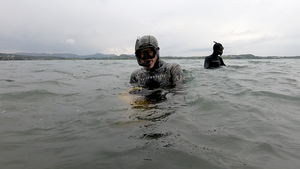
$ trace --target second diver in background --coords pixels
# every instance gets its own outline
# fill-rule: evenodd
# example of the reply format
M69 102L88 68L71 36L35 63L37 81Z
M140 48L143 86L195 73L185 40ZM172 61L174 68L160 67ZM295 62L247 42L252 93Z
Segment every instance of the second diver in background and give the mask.
M210 56L208 56L205 58L204 67L206 69L219 68L221 66L226 66L225 63L224 63L222 58L220 57L223 53L224 48L221 43L218 43L214 41L213 52Z

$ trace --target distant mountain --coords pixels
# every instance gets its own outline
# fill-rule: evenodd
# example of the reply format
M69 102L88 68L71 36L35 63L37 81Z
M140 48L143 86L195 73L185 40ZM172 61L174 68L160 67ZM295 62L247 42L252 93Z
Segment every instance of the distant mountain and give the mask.
M42 57L53 57L70 58L103 58L118 57L117 55L113 54L104 54L98 53L90 55L80 55L69 53L14 53L14 55L25 56ZM131 55L126 55L127 57Z
M57 60L74 59L95 60L114 60L123 59L121 60L128 59L135 59L135 55L133 54L129 55L125 54L118 55L112 54L105 54L99 53L88 55L80 55L69 53L0 53L0 60L50 60L59 59ZM300 59L300 56L264 56L266 57L257 56L250 54L241 54L239 55L225 55L221 57L224 59L286 59L292 58L296 59ZM173 56L162 56L162 58L169 59L205 59L205 56L191 56L187 57Z
M95 53L97 54L89 55L82 55L78 57L85 58L102 58L113 57L117 57L117 55L113 54L107 54Z
M78 55L69 53L14 53L14 55L24 56L28 56L41 57L58 57L67 58L78 57Z

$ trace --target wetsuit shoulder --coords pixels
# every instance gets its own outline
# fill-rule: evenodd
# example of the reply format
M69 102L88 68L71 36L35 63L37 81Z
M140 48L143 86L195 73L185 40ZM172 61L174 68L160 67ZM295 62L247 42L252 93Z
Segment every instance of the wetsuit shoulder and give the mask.
M173 78L172 76L173 81L173 85L176 85L181 84L185 82L185 79L182 68L181 67L179 64L173 64L172 69L172 74Z
M222 66L226 66L221 56L220 58L219 56L220 60L220 65Z
M208 69L208 67L209 69L212 61L211 57L212 58L211 54L209 57L208 55L205 59L204 64L204 68Z
M177 85L185 82L185 80L183 72L181 66L177 63L168 63L164 62L164 67L170 71L171 77L171 81L172 85L176 86Z
M142 69L137 69L132 72L131 74L130 83L134 85L134 84L138 82L138 75L144 72L144 68L140 68Z

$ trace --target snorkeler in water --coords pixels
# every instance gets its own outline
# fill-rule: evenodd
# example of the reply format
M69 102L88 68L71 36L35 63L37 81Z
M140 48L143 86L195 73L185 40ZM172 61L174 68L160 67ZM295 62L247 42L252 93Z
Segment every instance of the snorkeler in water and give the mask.
M159 49L158 43L155 37L150 35L146 35L136 40L135 49L135 55L138 63L142 68L134 71L131 75L130 82L133 86L138 87L144 87L150 89L174 87L183 83L184 83L184 77L183 72L180 65L175 63L167 63L161 60L159 56L159 52L160 48Z
M214 41L213 52L211 55L206 57L205 60L204 64L204 68L208 69L215 68L219 68L221 66L226 66L225 63L224 63L222 58L220 57L223 53L224 48L221 43L218 43Z

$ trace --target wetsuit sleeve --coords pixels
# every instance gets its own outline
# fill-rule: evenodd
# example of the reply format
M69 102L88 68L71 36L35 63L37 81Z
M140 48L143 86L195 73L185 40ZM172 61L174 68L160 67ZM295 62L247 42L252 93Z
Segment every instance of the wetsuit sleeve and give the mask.
M176 85L184 83L185 81L184 75L180 65L178 64L176 64L172 70L172 85L173 85L177 86Z
M210 68L210 59L207 57L206 56L204 63L204 68L206 69Z
M224 63L222 58L220 56L220 65L222 66L226 66L225 63Z
M130 84L134 86L137 84L137 80L134 72L133 74L132 72L130 80Z

